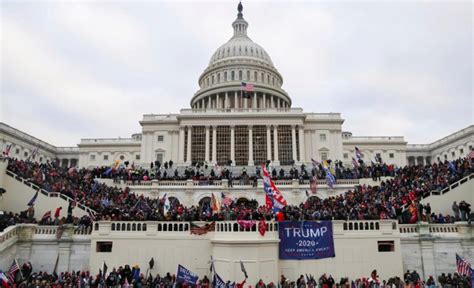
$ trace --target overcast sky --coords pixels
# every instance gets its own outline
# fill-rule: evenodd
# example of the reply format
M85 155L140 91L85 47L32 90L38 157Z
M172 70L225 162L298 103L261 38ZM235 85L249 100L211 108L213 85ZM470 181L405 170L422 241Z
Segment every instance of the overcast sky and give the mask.
M139 120L147 113L178 113L180 108L189 108L189 101L198 88L197 81L215 50L232 36L231 22L236 18L236 1L217 2L89 1L80 2L28 1L1 1L1 74L0 121L19 129L57 146L74 146L83 138L129 137L140 130ZM345 121L343 129L359 136L401 135L410 143L429 143L474 123L473 76L473 8L471 2L399 1L390 2L320 1L263 2L244 1L244 17L249 23L248 33L252 40L263 46L284 78L284 88L293 100L293 107L301 107L307 112L340 112Z

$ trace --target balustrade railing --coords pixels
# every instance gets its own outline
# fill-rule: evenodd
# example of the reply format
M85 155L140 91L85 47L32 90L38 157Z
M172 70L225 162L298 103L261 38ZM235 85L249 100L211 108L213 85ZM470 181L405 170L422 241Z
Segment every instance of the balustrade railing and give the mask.
M430 196L437 196L442 195L449 192L450 191L465 183L474 179L474 173L471 173L471 174L451 184L443 189L439 190L432 190L431 192L423 194L423 198L426 198Z
M50 197L55 198L59 197L69 203L75 203L74 199L71 198L65 195L58 192L50 192L32 183L27 179L25 179L12 172L8 170L6 170L6 174L11 177L27 186L33 188L31 189L39 190L41 194L45 195L46 197ZM80 209L87 212L89 214L96 214L96 212L92 209L78 202L77 207Z

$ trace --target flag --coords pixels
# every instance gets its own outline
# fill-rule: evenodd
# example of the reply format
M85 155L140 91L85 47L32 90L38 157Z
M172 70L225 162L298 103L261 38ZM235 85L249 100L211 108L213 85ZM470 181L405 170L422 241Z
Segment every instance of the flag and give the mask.
M152 210L148 204L144 199L142 196L141 196L131 210L132 211L142 211L145 213L151 213L152 211Z
M241 270L244 274L246 280L248 277L248 275L246 270L242 261L240 261Z
M32 152L30 155L32 159L35 159L36 154L37 155L39 149L37 146Z
M230 197L226 197L224 193L222 191L221 193L221 199L222 197L221 204L224 206L229 206L231 205L233 201Z
M103 262L101 272L102 272L100 276L105 280L106 278L108 266L106 264L104 260Z
M12 146L11 142L10 144L7 144L3 153L5 156L9 156L10 151Z
M211 202L211 208L213 213L219 213L220 211L221 206L219 201L217 197L215 197L214 193L212 193Z
M312 193L312 194L316 194L317 192L317 179L316 175L315 175L311 177L310 182L310 189Z
M46 213L42 216L42 220L44 221L49 219L50 217L51 219L51 211L49 211L45 212Z
M248 83L244 82L243 81L240 85L241 90L247 93L248 92L253 92L253 84Z
M470 263L468 262L457 254L456 255L456 260L457 272L461 275L467 276L471 276L471 274L472 272Z
M227 287L225 286L226 284L217 273L214 273L212 284L212 287Z
M450 170L455 173L457 172L456 165L455 167L454 161L452 161L448 163L448 166L449 170Z
M355 155L358 160L362 158L363 156L363 154L360 149L356 146L355 147Z
M317 169L319 168L319 166L321 163L317 161L312 158L311 160L312 162L313 167Z
M326 173L326 181L328 186L332 188L336 182L336 180L333 174L332 174L325 166L324 169Z
M10 288L11 286L10 287L9 281L6 275L2 272L0 272L0 287Z
M268 172L265 167L266 166L262 165L263 174L264 190L267 195L272 199L272 207L274 211L275 212L280 210L287 205L287 203L282 194L275 185L273 181L271 179Z
M260 220L260 221L258 225L258 229L261 236L264 236L266 232L266 224L264 219Z
M352 158L352 163L354 168L356 168L360 165L359 164L355 158L353 156Z
M199 278L198 275L197 275L188 269L181 265L178 265L177 277L175 278L179 281L181 281L185 283L194 284L194 285L198 282Z
M163 212L165 216L168 212L171 206L171 204L169 200L169 197L167 197L167 194L164 195L165 199L164 201Z
M474 159L474 150L473 150L468 154L467 158L470 159Z
M267 210L269 210L273 208L273 202L272 197L267 194L265 194L265 205Z
M211 256L211 262L210 271L212 274L213 270L215 270L214 267L214 260L212 254Z
M37 190L35 194L28 203L27 206L33 206L38 196L38 194L39 190Z
M208 233L206 232L214 231L215 229L215 222L212 222L208 224L202 225L204 226L199 226L191 222L191 227L190 232L191 234L202 235Z
M8 274L8 278L12 284L13 283L15 282L16 275L20 270L19 264L18 263L16 259L14 259L14 260L10 268L9 269Z

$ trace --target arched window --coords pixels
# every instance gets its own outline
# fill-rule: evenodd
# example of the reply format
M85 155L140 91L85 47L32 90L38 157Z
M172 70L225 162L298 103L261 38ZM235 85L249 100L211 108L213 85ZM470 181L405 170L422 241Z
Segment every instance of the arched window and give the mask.
M257 79L257 76L258 74L255 70L254 75L254 80L256 83Z
M221 78L220 80L221 76L220 78L221 74L219 72L217 75L217 83L220 83Z
M241 74L243 74L241 70L239 72L239 80L242 80L243 75Z
M234 81L235 79L235 71L232 71L231 74L231 80Z
M225 83L227 80L227 72L224 72L224 79L223 79Z
M270 84L270 75L267 75L267 83Z
M272 84L275 85L275 79L276 78L272 77Z
M206 85L209 86L209 78L207 78L206 81Z
M211 84L215 84L214 83L215 78L213 74L212 77Z
M247 70L247 79L245 79L249 81L250 79L250 71Z
M264 73L261 73L261 79L260 79L263 84L264 81Z

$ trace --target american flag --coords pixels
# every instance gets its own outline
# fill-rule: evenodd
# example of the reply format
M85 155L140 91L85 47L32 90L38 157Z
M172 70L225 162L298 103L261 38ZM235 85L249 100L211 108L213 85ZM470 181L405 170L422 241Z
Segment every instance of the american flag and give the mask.
M199 226L191 222L191 228L190 230L191 234L201 235L205 234L210 231L214 231L215 229L215 222L209 223L211 224L206 224L203 226Z
M468 155L468 159L474 159L474 150L472 150Z
M2 152L6 155L4 156L8 156L10 152L12 146L11 142L10 144L7 144L4 152Z
M241 89L246 92L253 92L254 90L254 85L249 83L243 82L241 82Z
M355 146L355 154L357 158L357 159L361 159L363 156L363 154L358 147Z
M456 260L457 272L462 275L468 276L470 277L472 272L470 263L468 262L457 254L456 255Z
M20 269L19 265L16 259L15 258L8 272L8 277L10 281L10 282L14 283L15 282L15 278L16 274Z
M43 221L48 219L51 218L51 211L47 211L42 217L42 219Z
M221 199L222 197L221 204L224 206L228 206L232 204L233 200L229 197L227 197L222 191L221 194Z

